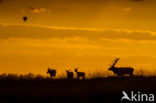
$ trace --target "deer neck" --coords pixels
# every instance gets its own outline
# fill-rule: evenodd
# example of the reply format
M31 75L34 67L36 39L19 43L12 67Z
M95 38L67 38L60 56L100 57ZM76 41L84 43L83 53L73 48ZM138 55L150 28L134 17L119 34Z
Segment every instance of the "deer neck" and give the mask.
M113 71L117 69L115 68L117 67L113 66L111 67Z
M112 67L113 72L116 73L118 71L116 67Z
M110 68L115 69L115 66L114 65Z

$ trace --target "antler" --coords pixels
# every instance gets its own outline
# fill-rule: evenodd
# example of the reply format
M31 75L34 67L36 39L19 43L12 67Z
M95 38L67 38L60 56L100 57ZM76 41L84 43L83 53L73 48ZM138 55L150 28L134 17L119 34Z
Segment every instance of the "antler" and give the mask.
M116 62L121 58L116 58L115 61Z
M116 58L111 66L115 66L118 61L120 58Z

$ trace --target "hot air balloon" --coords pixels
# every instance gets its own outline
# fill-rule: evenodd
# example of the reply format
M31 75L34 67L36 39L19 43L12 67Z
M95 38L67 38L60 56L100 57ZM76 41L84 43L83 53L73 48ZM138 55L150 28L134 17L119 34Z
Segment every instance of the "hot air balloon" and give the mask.
M24 16L23 18L24 22L26 22L28 18L29 17Z

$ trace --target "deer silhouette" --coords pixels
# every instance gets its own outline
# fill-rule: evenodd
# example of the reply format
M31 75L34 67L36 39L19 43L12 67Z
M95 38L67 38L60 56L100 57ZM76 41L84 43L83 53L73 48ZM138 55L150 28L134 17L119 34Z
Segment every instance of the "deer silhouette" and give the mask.
M51 74L50 75L51 78L55 77L56 73L56 70L54 69L52 69L48 67L47 74Z
M133 75L134 69L131 67L115 67L115 66L120 59L121 58L116 58L111 66L111 67L107 70L114 71L112 72L118 76L122 76L126 74L130 75L131 77Z
M85 73L83 72L78 72L78 68L75 68L75 71L77 75L77 79L80 79L82 77L84 80L85 78Z
M73 79L74 73L72 71L68 70L66 70L67 75L67 79Z

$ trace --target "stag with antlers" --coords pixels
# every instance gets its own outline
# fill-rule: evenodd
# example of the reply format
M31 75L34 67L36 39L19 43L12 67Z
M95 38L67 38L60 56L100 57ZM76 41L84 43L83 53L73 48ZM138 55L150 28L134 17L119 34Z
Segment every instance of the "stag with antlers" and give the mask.
M134 69L131 67L115 67L115 66L119 60L121 58L116 58L111 66L108 70L113 71L113 73L117 75L118 76L122 76L126 74L130 75L131 77L133 75Z

